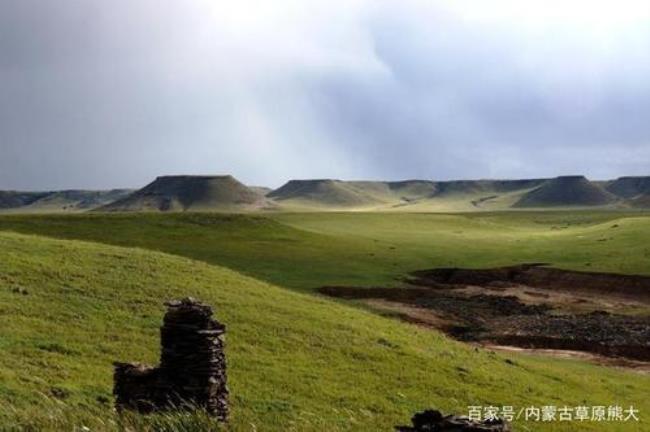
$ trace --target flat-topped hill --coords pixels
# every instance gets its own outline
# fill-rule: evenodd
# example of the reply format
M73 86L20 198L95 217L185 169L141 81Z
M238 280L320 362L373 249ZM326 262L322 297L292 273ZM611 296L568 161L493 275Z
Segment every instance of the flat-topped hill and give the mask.
M280 202L289 201L299 204L322 206L343 207L353 207L366 206L381 203L381 201L375 198L359 187L354 187L353 182L345 182L340 180L328 179L315 179L313 180L291 180L281 187L267 194L268 197Z
M543 207L566 206L601 206L613 203L617 201L617 197L604 189L600 186L587 180L584 176L561 176L545 182L540 186L522 196L520 200L515 203L513 207Z
M72 190L32 192L0 191L0 210L30 213L47 212L84 211L108 204L114 201L123 198L133 191L129 189L113 189L111 190Z
M233 212L269 210L276 211L382 211L415 212L456 212L497 211L522 208L555 209L586 207L632 208L641 209L650 208L650 177L621 177L615 180L590 181L583 176L563 176L555 178L451 180L439 181L415 179L397 181L316 179L291 180L275 190L261 186L246 186L230 175L168 175L159 177L138 191L122 189L103 191L74 190L39 192L0 191L0 212L75 212L91 210L96 211L212 211Z
M152 183L124 198L101 208L102 211L182 211L195 210L199 211L220 210L232 210L252 208L262 205L264 201L263 196L244 185L230 175L216 176L205 176L180 175L157 177Z
M622 198L631 199L638 197L644 194L650 194L650 176L629 176L625 177L621 177L613 181L607 183L605 187L606 190Z

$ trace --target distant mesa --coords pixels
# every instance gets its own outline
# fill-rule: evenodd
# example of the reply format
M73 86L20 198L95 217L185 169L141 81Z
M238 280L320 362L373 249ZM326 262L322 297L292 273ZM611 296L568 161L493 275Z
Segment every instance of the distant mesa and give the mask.
M601 206L611 204L617 201L617 197L600 186L587 180L584 176L562 176L546 181L538 187L523 195L520 200L515 203L513 207L542 207L565 206Z
M650 176L641 176L635 177L630 176L626 177L622 177L610 182L605 186L606 190L613 194L623 198L630 199L643 198L644 195L650 195Z
M201 176L179 175L157 177L152 183L122 199L116 201L99 209L101 211L233 211L259 207L264 204L264 197L259 193L247 187L230 175L216 176Z
M32 192L0 191L0 209L6 210L17 209L28 212L82 211L91 209L108 204L127 195L133 191L129 189L114 189L110 190L72 190Z
M0 191L0 209L8 209L20 207L29 205L34 202L48 195L48 192L30 192L8 191Z
M366 206L374 204L380 204L382 201L372 196L372 194L365 193L362 186L355 187L353 182L346 182L338 180L328 179L315 179L311 180L291 180L281 187L269 193L266 197L279 201L285 201L292 200L307 204L337 207L349 207ZM363 183L373 184L373 182L360 182Z
M129 189L113 189L111 190L101 191L71 190L55 191L42 198L37 201L37 205L51 208L61 206L70 208L73 207L79 210L86 210L95 208L99 206L105 205L128 195L133 191Z
M334 179L293 179L276 189L259 186L246 186L230 175L169 175L158 177L140 190L117 189L102 191L73 190L38 192L0 191L0 212L66 212L97 211L120 212L158 212L207 211L230 212L268 211L381 211L448 212L496 211L514 209L555 209L589 207L640 209L650 208L650 176L622 177L614 180L590 181L582 175L562 176L556 178L455 180L437 181L417 179L397 181L350 181Z
M415 202L434 197L438 191L437 182L426 180L380 181L346 181L331 179L315 179L313 180L291 180L281 187L271 192L267 196L279 202L286 202L287 204L308 205L319 207L350 208L374 208L402 203Z
M546 179L504 180L469 180L447 181L414 180L394 181L345 181L329 179L317 180L292 180L266 196L287 205L343 208L371 209L376 208L394 208L407 209L411 206L419 206L418 209L426 211L429 205L443 204L449 200L466 200L469 206L470 199L479 200L483 197L520 191L524 192L542 184Z

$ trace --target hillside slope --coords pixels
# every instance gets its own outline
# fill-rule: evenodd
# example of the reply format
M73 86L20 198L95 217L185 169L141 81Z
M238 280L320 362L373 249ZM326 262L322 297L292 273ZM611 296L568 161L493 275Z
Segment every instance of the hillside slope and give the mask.
M30 192L8 191L0 191L0 209L8 209L20 207L28 205L34 202L43 197L47 196L48 192Z
M484 208L492 210L508 208L516 199L511 197L525 192L543 183L544 179L531 179L527 180L473 180L451 181L410 180L398 181L352 181L330 180L292 180L266 195L277 202L281 208L304 210L312 207L318 210L344 210L348 209L391 211L447 211L460 210L469 211Z
M620 197L628 199L634 199L644 195L650 195L650 176L646 176L644 177L622 177L610 182L605 186L606 190Z
M230 211L254 209L264 205L264 200L263 196L247 187L231 176L182 176L162 176L155 179L152 183L122 199L100 208L101 211Z
M518 201L514 204L514 207L530 207L581 206L601 206L613 203L617 201L617 197L603 189L601 186L590 182L583 176L561 176L545 182L537 188L527 193Z
M366 207L381 204L381 200L367 193L361 188L356 188L350 185L350 182L330 179L316 179L314 180L291 180L279 188L267 194L267 197L275 200L284 205L300 207L302 206L330 207L335 209L340 208Z
M0 191L0 211L11 212L39 213L68 212L82 211L91 209L108 204L114 201L122 198L132 192L132 190L126 189L113 189L111 190L71 190L36 192L26 192Z
M401 209L408 211L429 211L446 212L451 211L458 212L504 210L508 209L527 192L543 183L545 179L525 179L523 180L457 180L436 182L436 193L428 199L421 200Z
M540 185L547 179L525 179L521 180L456 180L437 182L438 190L437 196L457 194L495 193L510 192L520 190L526 190Z
M383 203L392 205L402 202L411 202L431 197L436 193L437 187L435 182L426 180L405 180L401 181L352 181L346 182L349 186L362 193L372 196L378 201Z
M646 193L639 195L634 198L630 200L630 204L634 207L641 208L645 209L650 208L650 193Z
M650 243L650 218L646 213L634 212L588 211L572 212L563 210L542 212L511 212L462 214L351 212L276 213L264 216L205 213L146 213L10 216L0 216L0 230L106 243L162 251L231 268L256 278L298 290L311 290L325 285L366 286L396 285L408 272L433 267L487 267L511 265L524 262L543 262L568 269L612 272L650 275L646 245ZM597 229L586 229L595 224Z
M0 191L0 213L40 213L79 212L89 210L114 212L179 211L235 212L264 211L334 211L447 212L497 211L521 208L570 208L590 206L608 206L612 208L650 208L650 177L624 177L609 181L590 181L582 176L566 176L553 179L485 180L459 180L439 181L421 180L385 181L346 181L329 179L291 180L276 190L258 186L246 186L230 176L202 176L181 175L158 177L155 181L137 191L119 189L104 191L71 190L47 192L28 192Z
M634 207L644 208L649 207L650 177L624 177L611 181L590 181L583 176L562 176L550 179L541 178L506 180L465 180L433 181L425 180L387 181L293 180L266 195L278 204L277 208L291 211L314 210L344 210L422 212L452 212L495 211L522 208L570 208L604 206L625 208Z
M393 425L407 421L413 411L430 406L464 413L469 405L566 405L633 404L643 412L650 410L646 394L650 378L569 361L520 357L507 363L504 356L462 345L432 332L329 301L280 289L219 267L156 252L0 232L0 298L3 320L0 332L3 348L0 352L0 424L4 427L20 426L32 430L71 430L82 425L94 431L117 430L110 399L113 360L138 360L154 363L158 357L158 339L164 300L192 295L215 306L217 317L228 326L227 347L233 430L249 430L252 424L264 430L390 430ZM534 430L596 430L592 423L542 425ZM607 430L626 430L624 424L611 423Z

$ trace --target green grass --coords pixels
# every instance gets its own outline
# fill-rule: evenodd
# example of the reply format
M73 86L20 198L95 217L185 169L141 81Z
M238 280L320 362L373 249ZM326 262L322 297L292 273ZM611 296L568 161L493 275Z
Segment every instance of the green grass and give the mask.
M31 425L34 429L71 430L72 422L96 430L112 430L116 421L110 409L112 360L158 361L158 331L163 311L162 300L191 294L215 305L218 318L228 325L227 350L233 407L232 429L237 430L279 430L286 427L296 430L389 430L391 425L406 421L411 413L428 405L463 413L468 404L525 405L634 404L646 413L650 408L646 395L650 378L575 362L522 357L509 364L504 356L472 348L427 331L345 305L272 286L213 265L150 251L5 233L0 235L0 301L3 323L0 327L0 425ZM587 423L556 430L598 430L597 424ZM52 402L56 394L65 396L62 401ZM625 430L622 424L606 430ZM15 292L17 287L28 291L26 295Z
M152 214L0 216L0 229L71 239L78 239L162 251L228 267L245 274L282 286L305 291L327 284L370 285L386 284L395 285L409 271L440 266L482 267L529 262L546 262L564 268L650 274L650 218L644 213L592 212L514 212L508 213L440 214L336 213L279 214L270 216L223 215L200 213L174 214Z
M574 212L570 213L508 213L457 215L405 214L278 214L271 217L205 214L153 214L0 216L0 426L37 430L70 430L83 424L94 430L116 430L117 420L111 410L112 360L158 361L158 330L163 312L162 300L192 295L214 305L219 319L228 325L227 350L233 407L232 430L340 430L390 430L392 425L407 422L413 411L430 406L463 413L469 405L635 405L644 417L650 410L648 392L650 377L572 361L478 351L440 335L339 302L313 296L308 291L323 284L396 284L407 271L443 265L479 267L529 261L546 261L562 267L650 274L650 218L641 213ZM202 430L208 427L205 418L129 418L136 430ZM643 430L645 424L600 424L590 422L544 425L519 422L517 430ZM87 241L49 239L44 236Z

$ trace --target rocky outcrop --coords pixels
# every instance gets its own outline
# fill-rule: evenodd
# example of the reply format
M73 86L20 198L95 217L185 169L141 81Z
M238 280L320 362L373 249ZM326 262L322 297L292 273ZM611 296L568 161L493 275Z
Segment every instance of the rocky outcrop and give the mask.
M512 430L507 422L499 419L489 420L482 422L473 421L466 417L452 415L444 416L440 411L434 410L426 410L416 414L411 418L412 426L398 426L394 429L398 432L430 432L434 431L439 432L511 432Z

